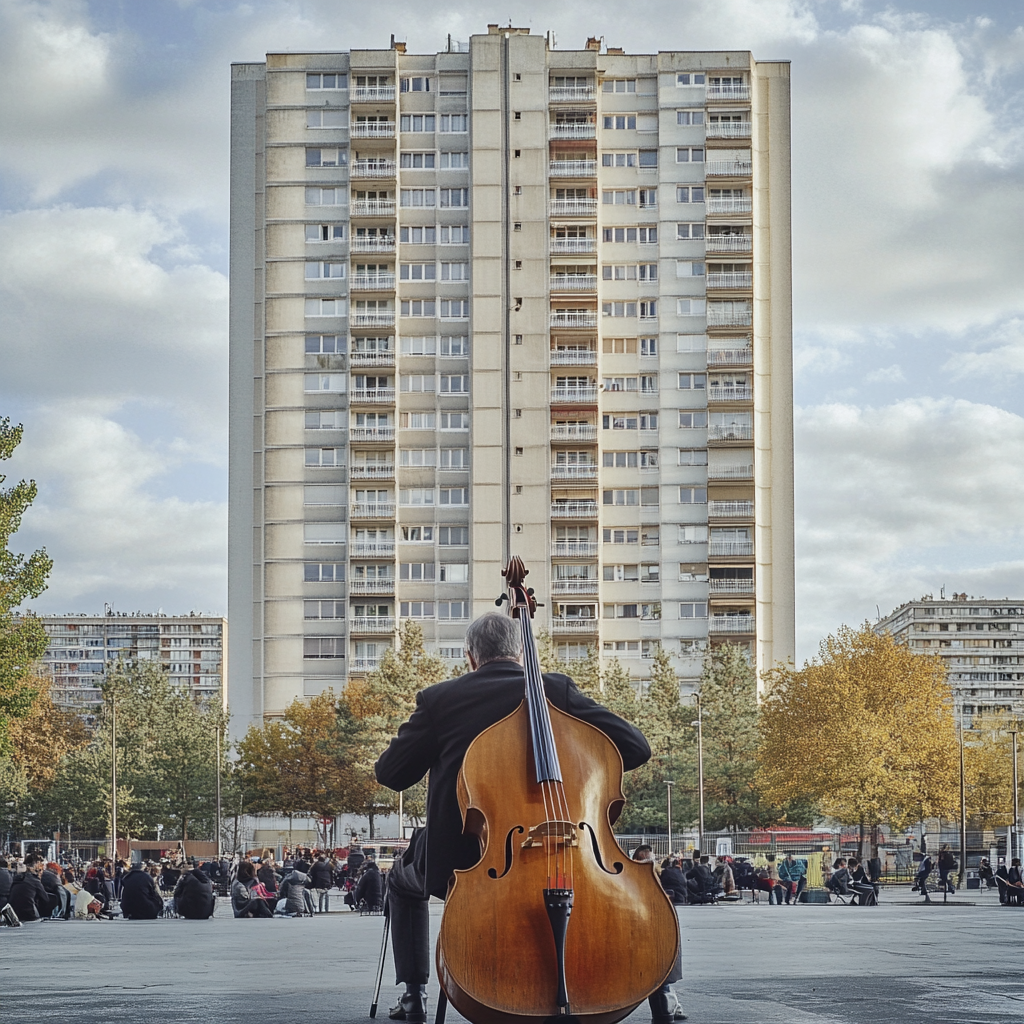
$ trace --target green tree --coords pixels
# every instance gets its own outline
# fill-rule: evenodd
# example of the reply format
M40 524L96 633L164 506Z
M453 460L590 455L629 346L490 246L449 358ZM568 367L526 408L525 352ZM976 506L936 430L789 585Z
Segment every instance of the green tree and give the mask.
M37 597L44 591L53 564L43 548L26 557L9 550L9 541L20 527L23 516L37 495L36 482L23 480L14 486L0 489L0 756L8 750L7 731L8 723L29 713L37 691L30 683L33 662L42 656L47 646L47 637L39 619L29 614L17 616L16 611L26 601ZM8 417L0 420L0 462L10 459L23 434L22 426L13 427ZM0 473L0 486L7 478Z

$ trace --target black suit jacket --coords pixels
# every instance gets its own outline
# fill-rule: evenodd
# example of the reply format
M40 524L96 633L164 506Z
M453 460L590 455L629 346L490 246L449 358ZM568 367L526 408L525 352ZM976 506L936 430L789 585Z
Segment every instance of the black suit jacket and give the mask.
M396 791L408 789L430 772L427 802L426 842L414 848L414 866L426 880L427 892L444 899L452 870L472 867L480 858L479 840L473 835L463 835L463 824L457 798L457 779L468 747L482 731L514 712L526 694L523 668L515 662L503 660L486 664L476 671L426 688L417 695L417 707L374 766L378 782ZM581 693L568 676L548 673L544 677L546 695L555 707L602 730L619 749L626 771L639 767L651 757L650 747L640 731Z

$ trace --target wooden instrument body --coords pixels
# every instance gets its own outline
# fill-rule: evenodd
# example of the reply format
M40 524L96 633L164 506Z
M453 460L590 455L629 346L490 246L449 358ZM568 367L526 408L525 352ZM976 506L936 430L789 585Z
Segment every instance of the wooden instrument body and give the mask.
M459 778L459 798L466 832L479 836L482 858L472 869L456 871L443 916L437 951L438 976L452 1005L474 1024L523 1024L542 1021L557 1013L555 946L543 899L548 867L544 847L522 848L530 829L549 818L539 784L534 783L526 702L512 714L484 731L468 749ZM587 1024L613 1024L625 1018L640 1002L662 985L675 963L679 939L675 910L653 873L653 864L632 862L619 847L610 826L624 802L621 786L623 767L618 749L604 733L547 703L562 770L569 812L579 841L571 850L574 900L566 938L566 978L573 1014Z

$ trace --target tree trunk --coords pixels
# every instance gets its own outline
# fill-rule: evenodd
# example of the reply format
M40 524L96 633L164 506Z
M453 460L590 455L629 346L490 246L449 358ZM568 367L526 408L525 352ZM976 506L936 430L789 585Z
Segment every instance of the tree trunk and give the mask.
M371 809L368 815L369 825L369 840L373 841L375 837L374 832L374 813Z
M864 847L866 836L865 822L862 817L859 824L858 853L858 860L863 860L864 854Z

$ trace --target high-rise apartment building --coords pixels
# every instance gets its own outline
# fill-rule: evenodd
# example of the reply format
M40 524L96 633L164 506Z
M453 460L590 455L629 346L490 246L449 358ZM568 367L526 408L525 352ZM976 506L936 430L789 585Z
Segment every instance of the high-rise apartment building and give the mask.
M102 682L119 660L152 661L165 671L175 685L191 690L196 697L217 699L227 704L225 681L227 624L225 618L215 616L110 613L103 615L45 615L39 617L50 640L42 661L43 671L52 678L54 700L63 707L87 710L100 702Z
M1024 600L992 600L968 598L966 594L954 594L951 599L935 600L930 596L903 604L877 623L874 630L888 632L915 652L939 657L944 663L955 703L967 717L986 710L1007 710L1019 715L1024 714Z
M559 50L525 30L493 27L444 53L414 55L398 42L389 49L268 55L265 63L235 65L232 82L231 411L230 614L233 628L231 703L237 727L374 668L404 617L421 620L430 649L459 660L466 623L493 606L509 551L523 556L541 602L537 620L569 658L594 645L642 679L658 643L672 652L682 679L696 682L705 645L727 640L746 644L759 668L794 656L789 66L735 51L629 55L591 39L583 50Z

